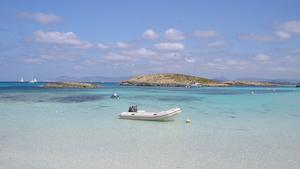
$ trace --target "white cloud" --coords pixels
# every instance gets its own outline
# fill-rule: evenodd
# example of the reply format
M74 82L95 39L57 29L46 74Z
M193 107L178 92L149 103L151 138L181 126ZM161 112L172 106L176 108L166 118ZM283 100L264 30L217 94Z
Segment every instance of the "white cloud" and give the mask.
M222 41L218 41L212 42L207 44L207 46L211 48L220 47L225 47L227 45L226 41L224 41L220 40Z
M279 38L285 39L289 39L291 36L291 34L283 31L277 31L276 34Z
M300 21L287 21L289 22L285 22L277 26L276 30L274 31L274 35L262 35L252 34L240 36L240 39L257 41L266 42L282 40L286 40L291 38L292 36L296 35L300 35Z
M122 51L116 52L111 52L106 55L105 56L106 59L110 60L114 60L131 61L136 61L142 59L144 59L149 56L155 56L156 54L157 53L153 51L145 48L141 48L137 49L134 49Z
M285 72L289 69L287 69L283 67L275 67L270 69L273 71L276 72Z
M281 30L292 33L296 33L300 34L300 21L291 21L283 23L280 27Z
M228 68L227 67L220 63L208 62L207 65L208 66L213 68L214 69L224 70Z
M82 42L82 44L77 46L77 48L86 49L92 48L94 45L89 42Z
M193 63L196 62L196 59L192 58L184 58L185 61L189 63Z
M179 43L174 43L166 42L162 42L164 43L159 43L154 45L155 48L162 50L169 50L180 51L185 49L183 48L185 48L183 44Z
M269 61L271 58L269 55L263 54L258 54L254 57L259 61Z
M130 47L129 44L122 42L117 42L116 44L118 48L120 48L125 49Z
M109 48L108 45L106 45L102 43L98 43L97 46L99 49L108 49Z
M36 31L34 34L34 38L36 42L42 43L57 44L73 45L73 46L84 49L91 48L93 45L90 43L86 41L82 41L72 32L52 32Z
M62 21L62 18L61 17L54 14L38 13L21 12L20 14L19 12L19 16L22 18L32 20L40 24L44 24L44 25L56 23Z
M165 34L166 38L169 40L177 41L182 40L185 38L182 32L178 30L172 28L167 30L166 29Z
M75 70L81 70L85 68L81 65L75 65L71 68Z
M38 64L42 63L42 60L38 58L27 58L23 60L24 63L31 64Z
M142 36L144 39L148 39L151 40L159 38L159 34L154 31L153 29L149 29L145 31Z
M118 53L108 53L105 57L104 55L105 59L112 60L119 60L126 61L124 60L129 61L133 61L137 59L134 57L129 56L120 54Z
M195 32L193 33L195 37L202 38L216 38L221 37L219 33L217 31L211 30L195 30L197 31L193 31Z
M266 42L282 40L286 40L292 38L292 36L296 35L300 35L300 21L287 21L289 22L285 22L277 26L276 30L274 31L274 35L262 35L252 34L240 36L240 39L249 40Z
M158 58L156 58L165 62L166 60L168 61L173 60L177 60L182 59L182 54L178 52L165 52L167 53L162 53L158 56L161 56Z
M283 23L279 26L278 31L276 31L276 34L279 38L288 39L293 35L296 34L300 35L300 21L290 21Z
M151 56L156 54L154 51L143 48L139 48L141 49L135 49L127 51L123 51L124 54L134 56Z
M215 69L224 70L248 70L256 68L254 67L256 66L246 61L241 60L229 59L223 60L225 59L217 58L216 58L209 62L208 61L207 65Z
M273 41L274 39L274 37L270 35L264 35L252 34L248 34L250 35L246 35L240 36L240 39L252 41L266 42Z

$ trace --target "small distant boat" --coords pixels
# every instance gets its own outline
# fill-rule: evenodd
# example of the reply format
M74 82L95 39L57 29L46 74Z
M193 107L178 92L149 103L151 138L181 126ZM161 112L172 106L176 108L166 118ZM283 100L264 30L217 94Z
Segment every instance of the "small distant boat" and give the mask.
M195 87L201 87L203 86L199 83L195 83L190 86L192 87L194 88Z
M23 83L24 81L23 76L20 81L21 82Z
M119 99L120 98L117 92L114 92L111 96L112 99Z
M37 79L35 77L34 79L29 82L31 83L37 83Z
M173 120L181 111L181 109L179 108L175 108L164 111L158 112L153 112L139 111L137 110L137 106L134 106L130 107L128 112L123 112L118 116L122 119L140 120L158 121L166 121Z

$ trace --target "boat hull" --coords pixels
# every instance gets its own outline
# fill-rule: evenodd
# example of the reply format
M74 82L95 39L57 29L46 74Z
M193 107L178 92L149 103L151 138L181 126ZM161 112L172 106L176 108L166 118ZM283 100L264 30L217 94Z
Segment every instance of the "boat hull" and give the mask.
M119 115L120 118L122 119L139 120L156 121L167 121L174 120L174 119L181 111L181 109L179 108L174 108L169 110L156 113L157 112L124 112Z

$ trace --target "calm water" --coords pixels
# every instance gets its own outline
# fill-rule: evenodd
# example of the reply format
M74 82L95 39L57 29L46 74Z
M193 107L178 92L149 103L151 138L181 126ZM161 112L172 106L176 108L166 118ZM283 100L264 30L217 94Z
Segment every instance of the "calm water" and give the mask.
M103 88L95 89L44 89L37 87L43 84L15 83L0 83L0 169L7 169L109 169L128 168L132 169L141 168L170 169L174 168L203 169L291 169L300 168L300 89L290 87L262 88L238 87L218 88L170 88L148 87L122 87L117 84L105 83ZM131 121L118 119L118 114L123 111L127 111L129 106L136 104L142 109L152 111L159 111L179 106L184 110L175 121L165 122ZM120 94L121 99L117 100L109 99L114 90ZM187 118L192 120L191 125L184 124Z

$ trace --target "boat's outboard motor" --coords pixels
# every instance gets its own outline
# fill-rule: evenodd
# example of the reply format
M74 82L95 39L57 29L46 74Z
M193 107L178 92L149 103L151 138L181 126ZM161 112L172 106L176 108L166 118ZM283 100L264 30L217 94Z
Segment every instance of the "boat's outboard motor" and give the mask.
M111 96L112 99L119 99L119 96L115 91Z
M136 112L138 111L137 106L138 105L134 106L133 107L133 111Z
M137 112L138 110L137 109L137 105L135 106L130 106L128 112Z

